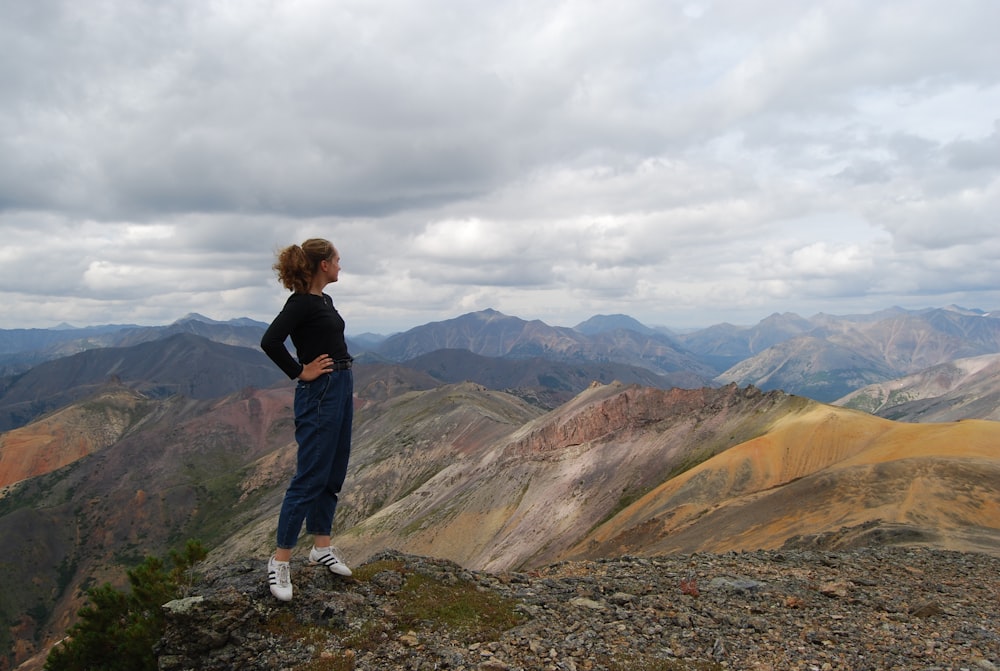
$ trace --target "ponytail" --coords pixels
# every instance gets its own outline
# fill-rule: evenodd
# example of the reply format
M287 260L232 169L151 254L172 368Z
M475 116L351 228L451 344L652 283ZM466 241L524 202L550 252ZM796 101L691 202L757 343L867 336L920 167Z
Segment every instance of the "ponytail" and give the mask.
M313 238L305 241L301 246L293 244L279 251L277 256L277 260L272 267L276 272L279 280L286 289L298 293L308 293L312 279L322 261L331 258L336 251L332 244L326 240Z

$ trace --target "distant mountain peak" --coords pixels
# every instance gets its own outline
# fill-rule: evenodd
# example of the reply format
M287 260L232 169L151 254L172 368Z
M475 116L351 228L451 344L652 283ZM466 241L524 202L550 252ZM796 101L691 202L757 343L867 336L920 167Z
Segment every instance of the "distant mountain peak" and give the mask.
M193 312L185 315L174 322L174 324L178 324L190 321L198 321L211 324L222 323L195 312Z
M942 307L942 310L969 316L986 316L987 314L983 310L972 308L974 309L966 308L953 304Z
M653 334L655 330L643 324L634 318L624 314L614 314L610 315L596 315L576 325L572 328L581 333L588 335L619 330L628 330L644 334Z
M249 326L265 327L266 329L267 324L245 317L234 318L224 321L210 318L199 313L192 312L174 321L171 325L176 326L192 322L195 322L212 325Z

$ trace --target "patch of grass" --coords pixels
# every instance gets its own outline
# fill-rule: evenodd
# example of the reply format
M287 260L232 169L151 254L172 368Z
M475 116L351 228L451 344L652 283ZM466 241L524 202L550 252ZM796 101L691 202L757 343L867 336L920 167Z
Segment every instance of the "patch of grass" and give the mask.
M345 654L334 655L326 658L320 657L304 665L297 667L295 671L355 671L354 655Z
M400 533L403 537L407 537L418 532L427 525L442 525L449 520L459 515L462 511L467 509L466 501L474 494L474 490L468 489L454 496L447 507L435 508L417 518L405 526Z
M402 586L394 595L391 615L386 619L382 628L376 627L354 635L369 639L391 632L422 631L440 632L447 631L461 637L470 643L496 640L502 632L520 623L521 615L515 611L515 602L489 591L480 590L473 584L459 580L448 584L431 576L412 571L400 561L377 561L360 567L354 574L357 580L367 580L384 571L393 571L402 575Z
M666 482L696 467L715 456L716 452L711 449L702 448L691 452L678 461L669 471L663 481Z
M371 580L373 576L384 571L394 571L403 574L406 570L406 566L402 561L392 560L380 560L364 564L353 570L353 577L360 581L367 582Z
M197 498L196 509L189 523L184 527L183 533L204 539L207 544L215 546L231 533L232 523L230 516L218 514L218 510L230 510L235 512L250 505L249 501L239 502L242 492L241 483L248 469L240 467L238 463L223 458L205 459L193 459L185 464L184 474L189 478L189 486L193 488ZM214 474L206 478L205 474Z
M874 394L866 393L858 394L845 404L844 407L870 413L874 413L878 408L882 406L884 399L881 392Z
M628 488L623 490L621 495L615 505L599 520L592 526L588 533L592 532L613 518L638 500L648 492L650 488Z
M0 517L5 516L15 511L23 508L36 510L58 505L67 501L69 497L65 494L69 486L62 483L78 466L78 462L74 462L46 474L27 479L9 486L5 495L0 498Z
M326 653L318 652L327 648L330 641L330 632L325 628L311 624L305 624L298 621L292 611L286 610L273 615L266 623L265 630L274 635L314 647L317 651L310 661L295 667L295 671L354 671L354 653L346 650L338 653Z
M900 405L912 401L916 399L916 394L899 390L895 390L890 393L886 405L891 406Z
M341 642L344 647L355 651L372 651L378 648L389 636L391 629L389 624L380 620L370 620L363 623L362 626L342 638Z
M414 477L414 478L408 485L406 489L397 497L397 500L402 499L413 493L440 472L442 468L436 466Z
M474 585L463 583L448 585L424 575L412 574L407 579L399 594L398 615L399 628L438 631L445 630L463 635L464 640L481 642L497 639L502 632L517 625L520 620L513 607L513 603L493 593L476 589Z
M515 603L492 592L480 590L474 584L459 580L447 581L413 570L403 561L388 559L364 564L354 569L353 580L368 582L381 573L392 572L399 574L398 588L389 595L387 611L347 627L328 627L299 621L292 610L284 610L271 615L265 627L270 634L315 647L317 652L310 661L296 667L294 671L354 671L356 654L375 650L389 639L412 630L416 632L445 632L469 643L497 640L502 632L519 624L522 618L515 610Z
M713 662L696 662L673 659L669 660L655 657L651 655L637 652L628 652L620 654L616 654L614 658L604 656L598 660L601 667L610 671L723 671L724 666Z

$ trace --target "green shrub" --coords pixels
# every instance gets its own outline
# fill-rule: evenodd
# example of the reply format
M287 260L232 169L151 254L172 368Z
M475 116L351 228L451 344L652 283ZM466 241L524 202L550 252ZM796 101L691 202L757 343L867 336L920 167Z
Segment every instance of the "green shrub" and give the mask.
M122 592L107 583L87 590L88 603L78 612L78 621L69 631L66 639L51 650L44 666L45 671L155 671L158 666L152 649L163 634L165 622L161 606L179 595L191 581L191 568L208 554L200 542L189 540L183 552L171 551L172 569L168 571L164 559L148 557L139 565L127 572L130 592Z

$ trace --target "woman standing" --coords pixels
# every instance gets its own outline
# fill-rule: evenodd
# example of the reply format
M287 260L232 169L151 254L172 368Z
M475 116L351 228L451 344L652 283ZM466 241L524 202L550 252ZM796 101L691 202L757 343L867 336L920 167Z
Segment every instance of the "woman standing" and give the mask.
M324 291L326 285L338 280L340 256L328 240L311 239L281 250L273 267L281 283L292 292L281 311L269 326L261 340L261 349L292 379L298 379L294 402L297 469L285 493L278 522L276 551L267 564L270 592L281 601L290 601L293 593L289 563L304 521L315 542L308 556L311 562L325 565L335 574L350 576L351 572L331 544L330 536L340 490L346 475L350 453L353 412L353 389L352 360L345 342L345 323ZM285 344L290 336L298 360L289 353Z

